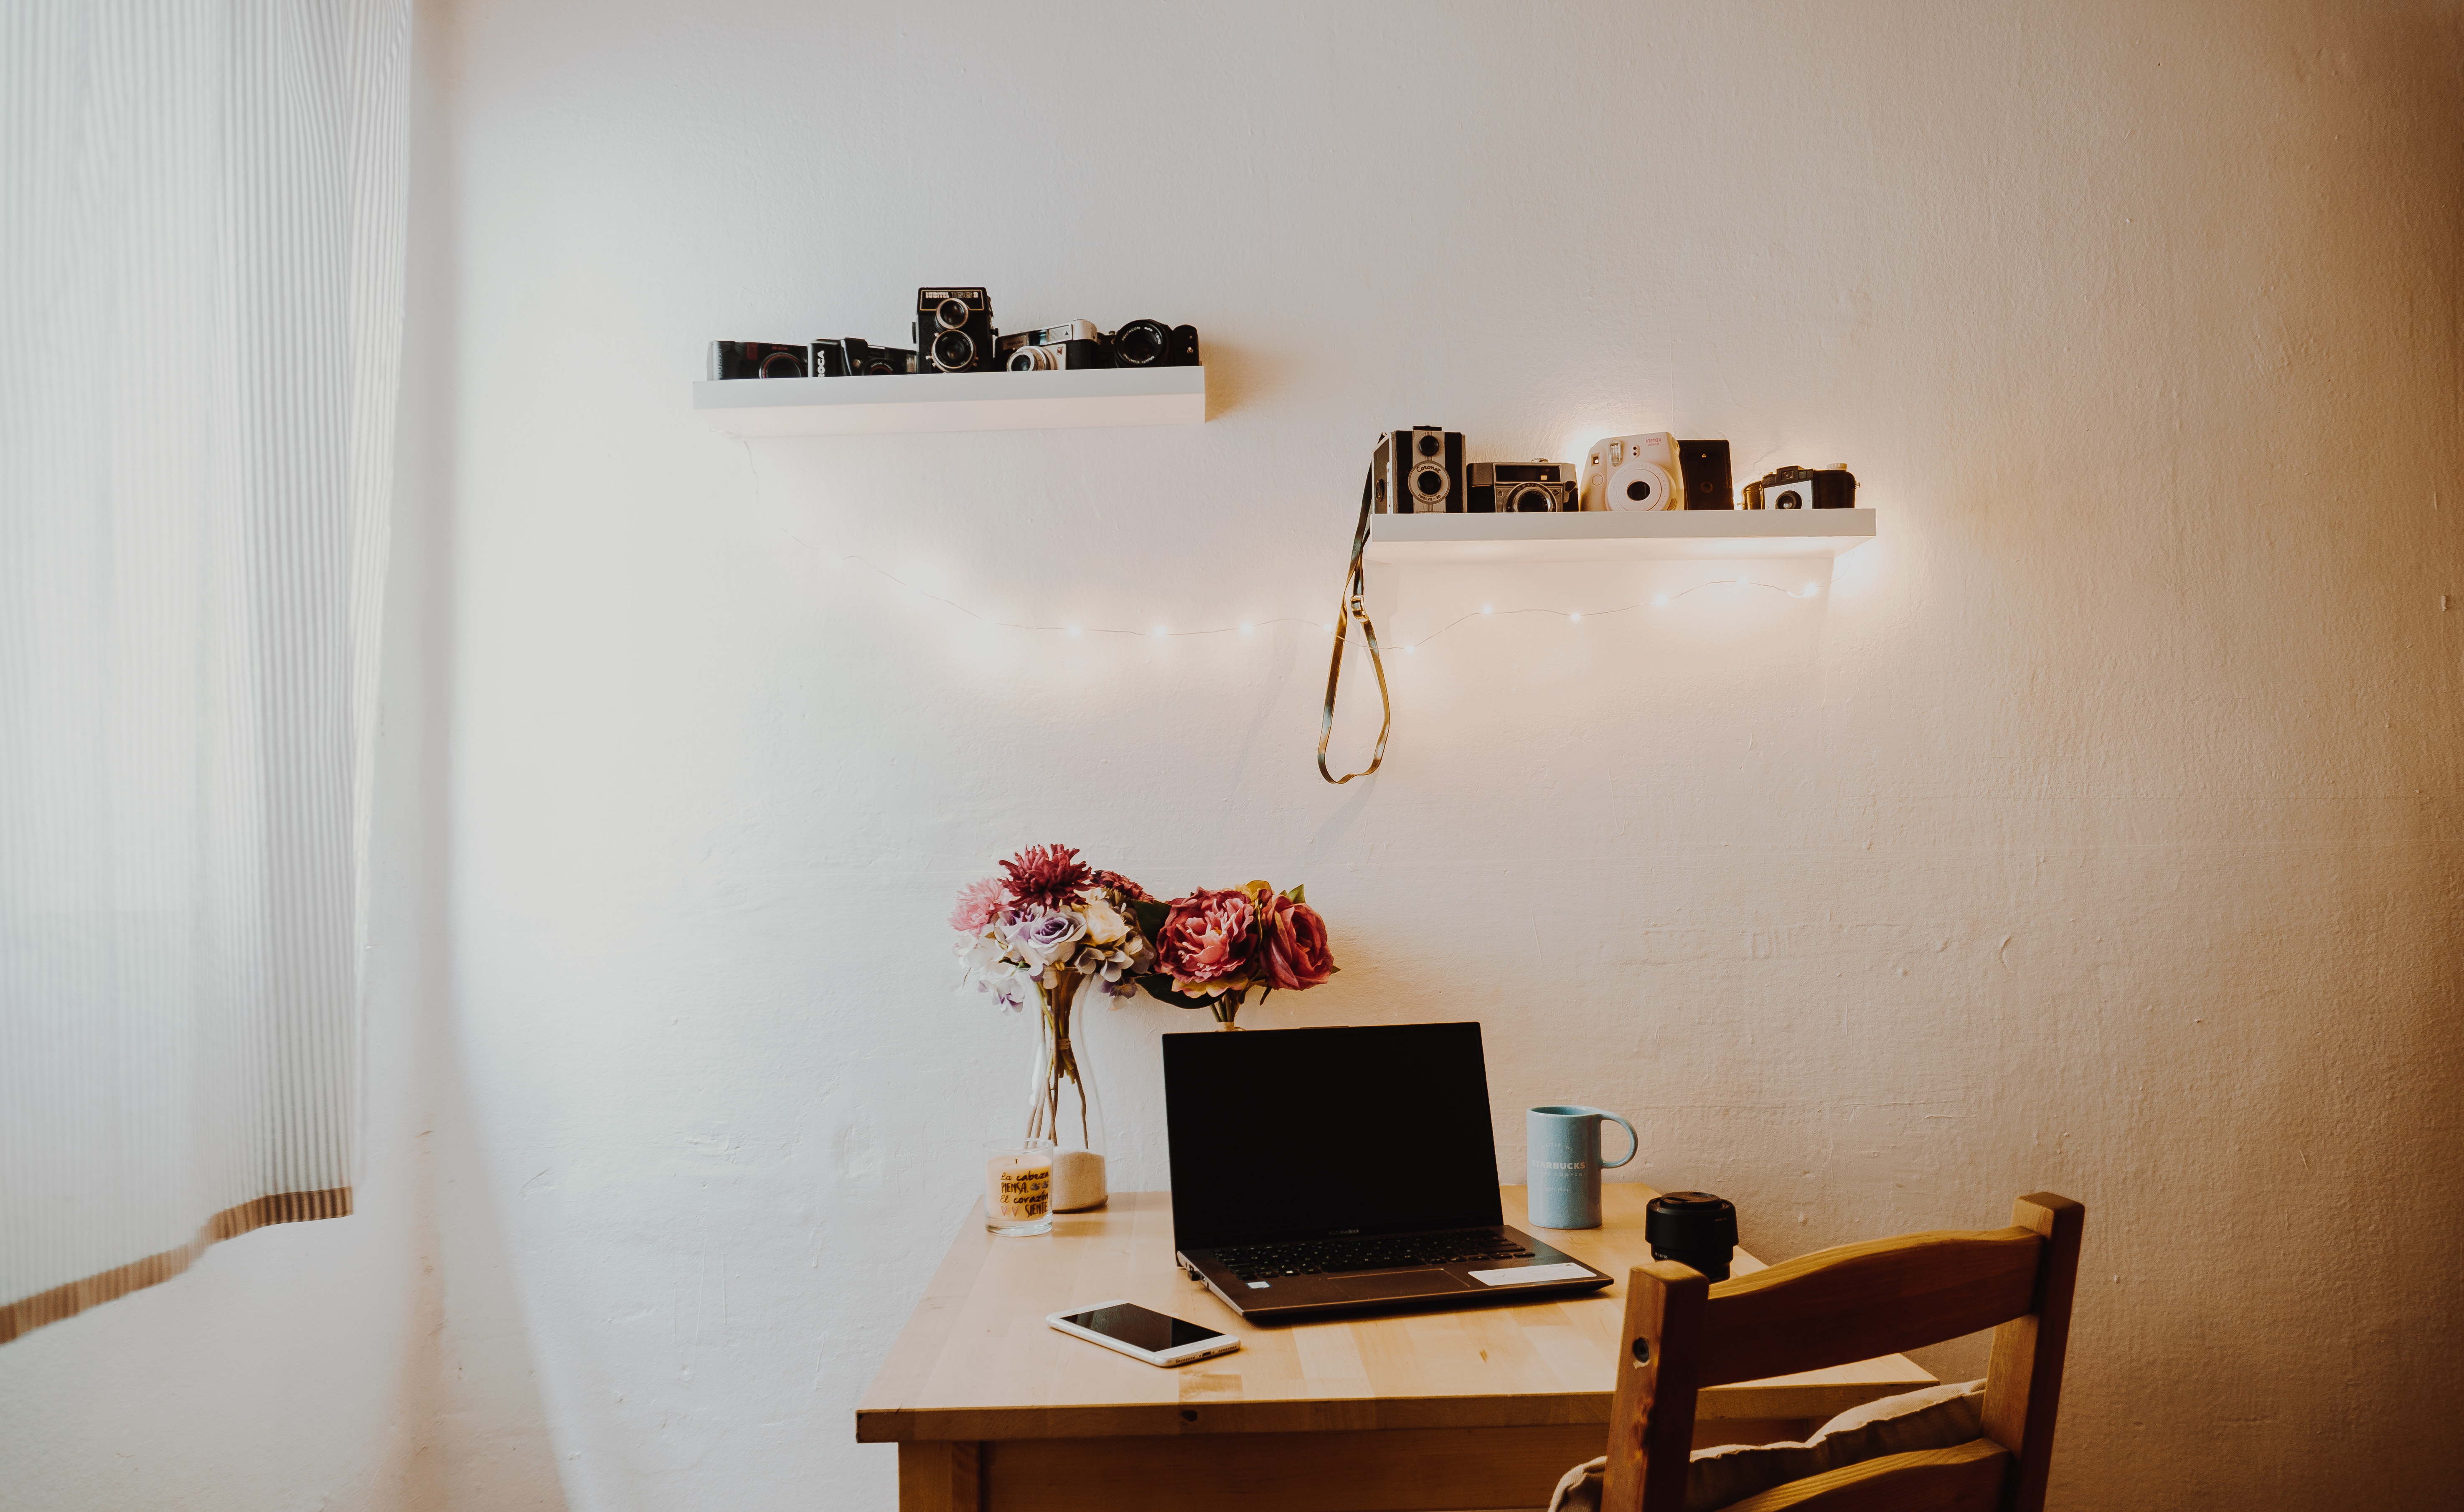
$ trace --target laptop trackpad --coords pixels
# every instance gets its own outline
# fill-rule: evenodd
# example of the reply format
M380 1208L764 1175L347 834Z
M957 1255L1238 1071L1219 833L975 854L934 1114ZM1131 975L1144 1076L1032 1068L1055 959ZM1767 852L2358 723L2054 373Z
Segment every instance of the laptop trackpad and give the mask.
M1358 1274L1336 1277L1318 1276L1309 1279L1326 1287L1326 1296L1347 1300L1406 1299L1458 1293L1478 1288L1444 1270L1432 1268Z

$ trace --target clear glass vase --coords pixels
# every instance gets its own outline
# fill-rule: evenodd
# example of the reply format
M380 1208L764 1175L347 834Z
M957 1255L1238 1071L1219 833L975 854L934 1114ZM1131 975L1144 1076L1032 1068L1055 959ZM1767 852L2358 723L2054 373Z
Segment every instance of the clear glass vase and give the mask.
M1072 1032L1083 1021L1086 1002L1100 998L1078 973L1054 972L1045 989L1024 1136L1052 1141L1051 1210L1059 1213L1101 1207L1109 1198L1105 1154L1107 1140L1100 1097L1091 1076L1084 1039Z

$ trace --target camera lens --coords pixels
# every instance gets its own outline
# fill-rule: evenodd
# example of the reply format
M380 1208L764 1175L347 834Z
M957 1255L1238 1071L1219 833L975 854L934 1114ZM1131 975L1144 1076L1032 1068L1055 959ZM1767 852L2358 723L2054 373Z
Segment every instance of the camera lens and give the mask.
M1145 365L1155 362L1163 353L1165 341L1165 331L1156 321L1141 319L1131 322L1120 329L1116 337L1117 357L1124 365Z
M1414 475L1413 483L1416 495L1425 498L1441 497L1445 491L1445 479L1443 473L1434 471L1422 471Z
M803 365L796 354L785 352L775 352L765 357L760 369L760 376L765 379L785 378L803 376Z
M1629 483L1626 490L1627 498L1639 502L1648 499L1652 493L1652 486L1647 480L1638 479Z
M954 330L966 325L970 313L965 300L953 297L940 301L935 310L935 322L942 330Z
M1441 437L1435 434L1423 433L1417 438L1417 449L1419 455L1432 458L1438 454L1442 444Z
M1516 491L1511 497L1510 508L1512 512L1549 512L1552 501L1548 492L1540 487L1527 486Z
M1037 360L1040 354L1037 348L1022 347L1011 354L1006 363L1007 371L1035 371L1041 364Z
M1652 1200L1646 1211L1645 1236L1655 1260L1674 1260L1690 1266L1714 1282L1728 1280L1737 1236L1736 1214L1733 1203L1707 1193L1682 1192L1666 1194Z
M960 370L972 365L977 352L973 339L962 331L946 331L934 338L932 352L935 364L945 370Z

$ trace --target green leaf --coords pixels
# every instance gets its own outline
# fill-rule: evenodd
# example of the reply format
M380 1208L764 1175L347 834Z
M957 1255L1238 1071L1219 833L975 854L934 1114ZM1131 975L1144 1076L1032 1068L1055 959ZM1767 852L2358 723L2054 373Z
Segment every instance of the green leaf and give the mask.
M1171 976L1161 974L1138 975L1135 979L1140 988L1160 1001L1184 1009L1203 1009L1212 1007L1208 997L1185 995L1174 989Z
M1305 885L1297 884L1286 890L1283 896L1295 903L1305 904Z
M1170 905L1166 902L1151 900L1133 900L1130 906L1142 934L1151 941L1157 937L1170 914Z

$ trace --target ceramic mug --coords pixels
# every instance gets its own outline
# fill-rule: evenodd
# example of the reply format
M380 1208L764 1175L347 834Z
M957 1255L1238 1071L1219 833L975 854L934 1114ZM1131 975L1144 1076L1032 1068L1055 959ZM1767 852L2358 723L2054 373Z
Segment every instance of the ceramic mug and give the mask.
M1627 1165L1639 1150L1639 1141L1632 1125L1619 1115L1580 1106L1544 1106L1527 1110L1528 1218L1533 1226L1559 1230L1597 1228L1601 1223L1601 1171ZM1602 1121L1617 1123L1629 1136L1628 1152L1617 1162L1602 1162Z

